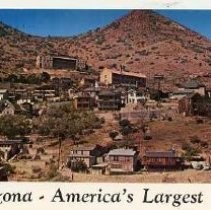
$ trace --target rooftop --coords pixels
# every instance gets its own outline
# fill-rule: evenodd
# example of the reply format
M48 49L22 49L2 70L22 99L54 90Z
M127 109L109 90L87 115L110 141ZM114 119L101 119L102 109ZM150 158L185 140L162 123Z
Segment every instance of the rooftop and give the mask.
M3 145L10 145L17 144L21 144L24 142L21 140L0 140L0 146Z
M187 89L194 89L202 87L205 87L205 85L200 81L196 79L192 79L188 81L187 81L184 85L183 87Z
M95 149L96 148L95 144L94 146L75 146L71 149L73 150L77 150L90 151Z
M103 89L100 87L88 87L90 88L86 88L82 91L87 92L98 92Z
M78 92L75 97L78 98L90 98L91 97L89 93L87 92L81 91L83 92Z
M0 94L8 92L7 91L7 89L0 89Z
M193 93L193 90L187 89L183 89L185 90L178 90L173 93L173 95L178 95L191 94Z
M149 157L168 157L173 158L177 157L175 152L174 150L170 150L168 151L146 151L144 156Z
M99 94L99 96L105 96L109 95L113 96L116 95L121 95L119 94L121 93L114 90L102 90Z
M7 100L1 100L0 103L0 112L1 112L6 108L11 107L9 108L14 108L13 104L9 101Z
M111 150L108 154L110 156L134 156L136 152L137 151L135 151L131 149L118 148L120 149L115 149Z
M142 78L146 78L146 75L142 74L143 73L131 72L121 71L114 69L109 69L112 73L122 75L130 76Z
M75 57L71 57L66 55L51 55L52 58L67 59L68 60L79 60Z

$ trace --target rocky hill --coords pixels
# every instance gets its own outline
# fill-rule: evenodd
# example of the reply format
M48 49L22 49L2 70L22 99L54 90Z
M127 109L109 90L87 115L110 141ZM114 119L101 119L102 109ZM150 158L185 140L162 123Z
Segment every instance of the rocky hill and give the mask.
M58 48L59 44L69 40L69 38L54 38L48 37L44 38L31 35L24 33L13 28L1 22L0 23L0 69L5 71L12 72L17 72L24 68L34 68L35 64L36 56L40 54L46 54L50 53L55 54L62 54L62 53L66 54L69 53L62 48Z
M169 19L149 10L134 10L127 15L114 22L106 27L97 29L76 37L68 38L43 38L31 36L10 28L4 25L0 24L0 44L1 68L10 68L33 67L35 56L41 53L46 53L67 54L80 57L95 69L100 71L104 66L119 68L122 64L126 71L143 72L152 80L154 74L165 74L165 83L172 87L181 82L190 75L201 75L211 71L211 41L199 34Z

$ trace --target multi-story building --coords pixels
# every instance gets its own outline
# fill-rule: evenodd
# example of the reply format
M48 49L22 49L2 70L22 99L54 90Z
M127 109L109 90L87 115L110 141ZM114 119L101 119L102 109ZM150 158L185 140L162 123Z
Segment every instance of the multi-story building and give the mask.
M113 90L105 90L101 91L98 95L98 99L97 104L98 102L98 109L101 110L120 110L120 109L122 105L121 93L119 92L117 92Z
M119 71L115 69L110 69L104 68L100 75L100 82L106 85L111 85L111 84L115 85L119 85L131 87L145 87L146 85L146 77L144 74L140 73L129 72L123 71Z
M67 56L60 56L52 55L49 55L45 56L37 56L36 62L36 66L37 68L50 69L70 69L74 70L81 69L85 68L85 63L78 59L78 58Z
M92 97L91 97L89 93L83 92L78 93L76 96L73 97L74 107L77 109L85 109L90 110L88 109L92 110L95 106L95 99Z
M60 98L56 96L56 91L53 89L35 89L33 92L33 96L35 100L42 101L59 101Z
M106 152L105 148L99 145L94 145L92 146L75 146L71 149L68 161L70 161L72 163L76 161L83 161L86 165L89 168L93 166L93 165L97 163L97 157L102 157L102 155Z
M118 149L115 149L111 150L108 154L108 169L110 173L127 173L135 171L137 165L138 159L138 153L135 151L131 149L127 149L122 148Z

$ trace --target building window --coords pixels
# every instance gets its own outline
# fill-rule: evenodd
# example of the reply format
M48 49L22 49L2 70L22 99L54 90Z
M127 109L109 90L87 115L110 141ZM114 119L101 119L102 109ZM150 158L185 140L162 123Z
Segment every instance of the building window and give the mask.
M119 157L118 156L114 156L113 159L115 161L119 161Z
M130 161L130 157L126 157L126 161L129 162Z

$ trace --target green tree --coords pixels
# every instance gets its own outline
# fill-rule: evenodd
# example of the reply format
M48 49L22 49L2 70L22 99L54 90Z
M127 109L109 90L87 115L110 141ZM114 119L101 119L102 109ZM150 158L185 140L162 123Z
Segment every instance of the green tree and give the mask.
M24 136L30 133L31 131L31 124L30 120L25 117L26 116L16 115L5 115L0 117L0 134L5 136L8 138L14 138L17 136Z
M42 72L41 75L41 81L44 82L48 82L50 79L50 75L46 72Z
M75 143L76 136L81 133L84 129L92 128L97 125L96 124L97 122L100 123L100 120L95 116L93 112L85 112L77 110L76 110L72 104L62 104L64 105L57 106L55 105L48 108L46 113L37 120L39 121L35 122L36 129L37 128L39 133L43 135L50 135L56 138L58 138L59 144L59 150L58 169L60 166L61 150L62 142L65 138L69 137L73 137L72 138Z
M96 127L96 124L101 124L100 120L96 117L94 113L89 111L81 111L77 110L70 104L62 104L64 105L57 106L53 106L49 107L45 114L39 118L35 124L39 133L42 135L50 135L54 137L58 137L64 139L81 133L84 129L88 129Z

